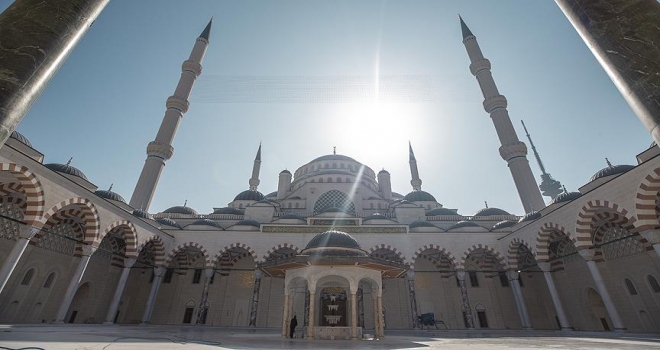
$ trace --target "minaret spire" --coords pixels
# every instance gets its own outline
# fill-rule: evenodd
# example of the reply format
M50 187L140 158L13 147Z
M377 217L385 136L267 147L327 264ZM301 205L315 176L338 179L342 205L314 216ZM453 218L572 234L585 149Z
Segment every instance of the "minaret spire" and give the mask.
M421 191L422 180L420 178L416 160L410 141L409 142L409 159L411 175L412 179L411 180L411 184L413 188L414 191Z
M196 78L201 74L202 68L201 64L209 44L209 37L212 23L212 19L197 39L188 60L183 63L181 76L173 95L166 100L166 111L162 122L154 141L150 142L147 147L147 158L131 198L130 205L134 208L143 208L143 210L148 211L162 171L166 161L172 157L174 150L172 145L179 123L189 107L188 99Z
M561 183L558 181L553 179L551 175L547 173L545 168L528 131L524 122L521 120L524 129L535 157L542 173L541 177L542 181L539 187L543 195L550 197L554 200L561 192Z
M490 115L496 129L501 145L499 151L502 158L507 162L522 203L526 213L542 209L545 205L526 157L527 151L525 144L518 139L507 110L507 100L498 90L491 73L491 66L490 61L484 58L476 39L461 17L459 17L464 42L470 61L470 71L477 79L484 97L483 107Z
M253 167L252 176L249 181L249 189L252 191L257 191L258 186L260 182L259 177L260 168L261 160L261 144L260 142L258 149L254 162Z

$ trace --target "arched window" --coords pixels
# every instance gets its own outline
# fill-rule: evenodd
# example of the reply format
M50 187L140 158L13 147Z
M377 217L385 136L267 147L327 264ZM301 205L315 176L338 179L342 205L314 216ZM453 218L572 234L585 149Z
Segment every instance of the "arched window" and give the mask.
M350 178L346 178L346 182L345 180L346 183L351 183L351 179Z
M327 164L324 164L324 168L327 168L325 169L329 168L329 164L325 163Z
M486 312L486 308L481 304L478 304L475 309L476 309L480 328L489 328Z
M336 180L337 183L341 183L342 181L343 180L339 177L337 177Z
M340 166L340 168L343 168L341 169L345 168L345 164L343 163L341 163Z
M323 183L324 182L323 178L320 178L319 181L319 183Z
M627 279L624 280L624 281L630 295L636 295L638 294L636 289L634 285L631 280Z
M336 163L332 163L332 167L333 169L337 168L337 164Z
M328 183L332 183L333 181L331 177L328 177L327 181Z
M50 287L52 284L55 277L55 273L54 272L50 274L49 274L43 286L43 288L50 288Z
M651 288L654 293L660 293L660 285L656 279L653 276L649 275L648 274L647 279L649 284Z
M296 202L295 204L295 208L299 208L299 204L301 203Z
M374 209L374 203L372 203L374 202L370 203L370 209Z
M292 208L292 204L290 201L288 204L288 208Z
M21 282L21 285L29 285L34 274L34 269L31 269L27 271L23 278Z

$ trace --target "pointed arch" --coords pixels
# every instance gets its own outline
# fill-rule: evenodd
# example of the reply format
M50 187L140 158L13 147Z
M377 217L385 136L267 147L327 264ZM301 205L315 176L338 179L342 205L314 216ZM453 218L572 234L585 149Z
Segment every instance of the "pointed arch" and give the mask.
M92 202L85 198L77 197L60 202L46 212L41 220L41 225L45 225L51 217L66 207L71 206L79 210L82 216L80 218L84 220L85 228L84 243L96 246L101 242L98 239L100 232L100 219L98 211L96 207Z
M536 253L536 257L537 261L542 262L546 262L550 260L549 251L549 247L553 233L558 232L562 235L570 238L571 237L566 229L562 226L552 222L544 223L537 234Z
M267 261L271 255L272 254L279 250L284 249L288 249L293 250L296 254L300 252L300 249L296 246L292 244L287 243L283 243L275 246L271 247L263 257L263 261Z
M635 225L639 232L660 228L660 221L658 217L657 204L658 197L660 194L660 167L659 167L652 170L641 182L637 190L635 200L635 213L638 220Z
M498 264L505 268L507 267L504 257L500 252L491 247L487 245L481 244L477 244L471 246L464 252L460 261L461 269L464 269L467 260L471 254L477 251L482 250L488 253L492 254Z
M594 219L599 211L610 211L618 214L621 219L626 221L634 229L636 219L624 208L615 203L605 200L593 200L586 203L580 210L576 223L575 236L570 238L572 238L577 250L581 250L586 249L592 246L592 232Z
M44 204L45 204L43 188L40 181L37 176L25 167L12 163L0 163L0 171L7 171L11 173L17 178L21 185L22 191L25 195L27 204L24 217L24 221L29 225L41 227L43 223L39 220L42 216L44 212Z
M199 250L204 257L204 263L206 267L211 267L213 266L209 257L207 250L200 244L196 242L187 242L177 246L177 247L171 250L167 257L165 261L164 266L169 266L173 261L177 254L189 248Z
M162 238L156 235L153 235L142 243L141 243L137 249L138 255L146 245L150 243L153 245L154 249L153 253L154 257L154 265L158 267L166 267L165 260L165 245L163 242Z
M120 235L124 241L126 252L125 250L126 257L131 258L136 258L138 253L137 246L137 231L134 225L130 222L126 220L120 220L113 223L104 230L103 234L99 237L99 241L100 241L113 231L114 231Z
M255 263L255 269L259 261L258 257L254 250L250 247L244 243L236 242L226 246L215 255L212 262L221 262L222 257L233 248L238 248L244 250L248 255L252 257ZM232 262L237 261L234 258ZM213 267L214 263L210 266Z
M536 255L531 247L527 242L522 239L518 238L514 238L509 244L508 251L508 267L514 269L520 269L525 266L519 266L525 256L521 256L521 247L526 248L531 254L535 259Z
M425 251L433 249L436 250L446 257L454 269L459 270L462 266L460 262L453 255L453 254L444 248L434 244L430 244L420 247L413 255L412 262L409 269L414 270L414 265L418 257L424 253Z
M406 264L407 263L406 258L401 251L400 251L396 248L389 245L384 244L380 244L370 248L369 253L372 256L376 255L377 257L381 257L376 253L379 251L386 250L391 252L398 258L395 260L399 260L402 264Z

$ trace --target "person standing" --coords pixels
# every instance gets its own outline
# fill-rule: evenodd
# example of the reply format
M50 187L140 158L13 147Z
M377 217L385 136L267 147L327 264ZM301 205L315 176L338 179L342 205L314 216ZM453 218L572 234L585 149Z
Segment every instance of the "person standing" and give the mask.
M295 328L296 328L298 323L297 324L297 319L295 315L294 316L290 322L290 338L294 338L294 334Z

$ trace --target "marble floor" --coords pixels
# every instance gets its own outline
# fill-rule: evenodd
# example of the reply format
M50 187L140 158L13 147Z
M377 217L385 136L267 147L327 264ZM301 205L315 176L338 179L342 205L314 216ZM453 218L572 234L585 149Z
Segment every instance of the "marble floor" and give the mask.
M73 325L0 325L0 349L99 349L114 350L156 348L160 350L177 349L377 349L487 349L491 350L554 349L660 349L660 335L625 334L580 332L566 333L547 331L490 331L486 332L478 331L392 331L383 340L339 341L317 341L301 339L284 339L273 329L161 326Z

